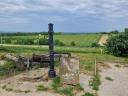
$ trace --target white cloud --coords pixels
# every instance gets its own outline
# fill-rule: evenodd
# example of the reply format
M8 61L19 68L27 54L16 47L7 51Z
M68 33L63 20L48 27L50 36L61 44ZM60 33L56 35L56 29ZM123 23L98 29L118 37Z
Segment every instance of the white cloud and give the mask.
M128 11L128 1L126 0L0 0L0 20L1 18L3 22L5 20L9 21L11 17L11 20L13 20L13 18L21 18L14 21L24 22L27 21L27 17L28 19L32 16L38 16L38 14L45 14L45 12L62 12L67 12L67 14L72 14L76 16L95 16L98 18L103 18L107 20L109 20L121 18L127 18L128 14L127 9ZM49 19L50 20L55 19L59 21L63 21L63 17L59 16L52 16L54 17ZM55 15L57 13L53 14Z

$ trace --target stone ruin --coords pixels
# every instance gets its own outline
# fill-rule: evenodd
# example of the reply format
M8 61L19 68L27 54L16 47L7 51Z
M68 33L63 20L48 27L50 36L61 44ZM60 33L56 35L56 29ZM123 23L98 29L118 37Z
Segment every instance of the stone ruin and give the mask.
M59 74L63 84L75 85L79 83L79 59L75 57L71 57L63 56L60 58L60 65Z

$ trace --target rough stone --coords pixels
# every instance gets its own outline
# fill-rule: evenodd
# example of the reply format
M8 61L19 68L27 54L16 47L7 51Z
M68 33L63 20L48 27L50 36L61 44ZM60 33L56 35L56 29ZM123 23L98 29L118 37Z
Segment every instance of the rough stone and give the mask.
M74 57L70 57L62 56L60 59L60 69L59 74L63 85L64 84L75 85L79 83L79 59Z

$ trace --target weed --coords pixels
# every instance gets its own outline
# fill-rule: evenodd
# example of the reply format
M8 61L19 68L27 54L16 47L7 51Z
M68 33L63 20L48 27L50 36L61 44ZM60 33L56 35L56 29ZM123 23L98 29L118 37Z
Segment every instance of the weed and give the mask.
M58 76L54 78L51 86L52 86L53 89L57 91L59 89L57 88L61 86L61 82L60 77L59 78Z
M66 95L67 96L73 96L73 88L71 87L65 87L67 88L60 89L59 92Z
M106 77L106 80L112 81L114 80L110 77Z
M23 92L27 93L32 92L30 90L26 90Z
M38 85L37 87L37 91L47 91L49 89L43 85Z
M82 96L95 96L91 93L87 92Z
M75 87L75 89L83 91L84 90L80 84L77 84Z
M9 91L13 91L13 89L11 88L7 88L4 90Z
M6 87L8 86L4 85L3 84L2 89L6 89Z
M89 83L90 86L92 86L92 89L95 90L99 90L99 87L101 83L100 79L100 75L97 73L92 79Z
M115 67L119 67L118 68L122 66L118 65L115 65Z

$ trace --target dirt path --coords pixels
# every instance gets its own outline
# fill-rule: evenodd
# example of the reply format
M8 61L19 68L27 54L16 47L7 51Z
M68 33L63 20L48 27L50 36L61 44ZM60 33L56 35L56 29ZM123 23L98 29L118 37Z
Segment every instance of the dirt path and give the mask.
M0 46L7 46L20 47L24 47L22 46L27 47L35 47L35 48L39 47L48 48L48 46L46 45L24 45L12 44L0 44Z
M99 44L102 46L105 46L103 45L107 42L108 36L109 35L106 34L102 35L98 43Z
M51 83L52 83L51 80L45 81L40 80L35 82L25 81L21 79L25 76L31 77L31 74L35 75L33 76L39 75L43 73L45 73L49 70L47 69L41 68L37 70L32 70L24 73L18 74L20 75L13 76L9 78L2 80L0 80L0 96L60 96L62 95L53 92L45 91L40 92L36 90L38 89L35 87L42 84L48 87L50 87Z
M100 87L99 92L98 91L99 96L128 96L128 67L125 67L121 65L117 65L116 63L106 63L111 67L106 69L102 69L102 72L100 72L101 77L101 81L102 83ZM119 67L120 66L122 67Z

